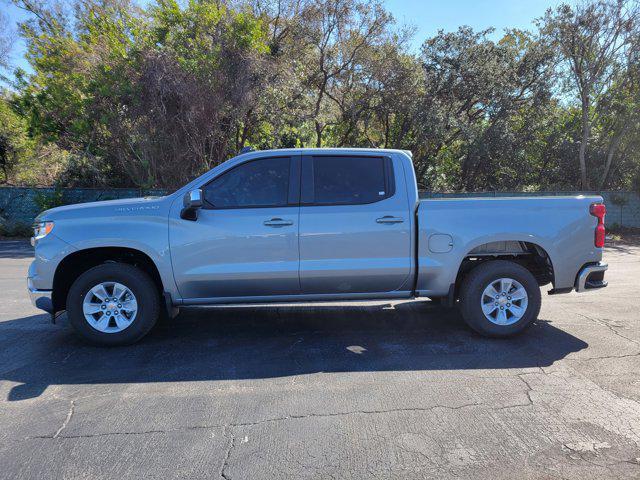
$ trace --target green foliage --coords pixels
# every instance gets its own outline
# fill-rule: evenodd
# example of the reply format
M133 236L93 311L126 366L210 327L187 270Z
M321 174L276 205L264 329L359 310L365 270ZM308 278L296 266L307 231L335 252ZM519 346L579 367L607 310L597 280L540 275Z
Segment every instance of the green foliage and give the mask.
M32 142L27 133L27 122L23 117L17 114L6 99L0 96L0 176L0 181L8 182L10 171L21 161L30 156L32 149Z
M73 0L65 11L56 3L13 0L33 15L20 26L33 74L17 73L13 91L0 101L0 145L5 145L3 180L22 184L73 186L133 186L143 188L174 188L230 157L248 144L261 149L311 146L380 147L412 150L420 182L432 190L519 190L579 189L584 174L590 184L602 189L640 188L640 71L638 55L609 55L603 68L594 63L593 55L602 55L603 41L616 20L629 17L616 0L595 0L585 6L562 6L543 17L534 31L509 30L496 42L490 30L477 32L465 26L454 32L441 32L425 40L418 56L408 51L409 33L399 28L379 1L352 0L274 1L155 0L141 9L125 0ZM588 149L585 140L585 111L568 64L586 51L579 43L594 40L583 61L590 66ZM626 45L640 46L637 20L619 24ZM566 50L559 38L575 38L576 50Z
M51 191L41 191L37 192L34 198L34 202L37 206L40 212L42 211L61 206L65 204L63 197L63 190L57 188Z
M621 195L617 195L615 194L610 196L610 198L611 202L615 205L622 206L626 205L628 203L628 199Z
M0 237L30 238L33 234L33 231L31 225L21 222L17 222L5 223L0 216Z

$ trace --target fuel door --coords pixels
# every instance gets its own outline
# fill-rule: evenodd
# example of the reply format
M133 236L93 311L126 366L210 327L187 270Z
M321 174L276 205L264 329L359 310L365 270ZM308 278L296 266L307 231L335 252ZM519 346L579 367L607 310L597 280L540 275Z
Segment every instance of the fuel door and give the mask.
M445 234L433 234L429 237L428 246L429 250L434 253L446 253L451 251L453 247L453 239L451 235Z

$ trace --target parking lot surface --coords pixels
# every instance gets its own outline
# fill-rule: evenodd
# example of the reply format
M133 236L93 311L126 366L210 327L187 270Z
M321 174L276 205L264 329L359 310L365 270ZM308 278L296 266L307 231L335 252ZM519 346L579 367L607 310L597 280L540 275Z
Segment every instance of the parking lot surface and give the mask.
M86 346L73 334L64 315L55 326L28 302L24 277L33 252L26 242L0 242L0 478L115 478L331 479L514 478L640 478L640 247L622 244L607 250L609 288L597 292L544 297L540 319L526 334L507 340L484 339L467 329L457 312L423 301L292 306L284 308L217 308L184 310L174 321L161 324L138 345L111 349Z

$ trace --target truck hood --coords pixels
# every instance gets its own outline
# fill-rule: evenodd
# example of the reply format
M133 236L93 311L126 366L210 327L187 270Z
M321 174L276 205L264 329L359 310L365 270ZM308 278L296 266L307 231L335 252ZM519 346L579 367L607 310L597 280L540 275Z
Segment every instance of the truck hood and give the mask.
M140 198L133 198L93 202L74 204L53 208L40 213L35 220L37 222L42 221L99 216L130 215L152 215L157 212L159 214L163 210L163 206L167 201L168 197L144 197Z

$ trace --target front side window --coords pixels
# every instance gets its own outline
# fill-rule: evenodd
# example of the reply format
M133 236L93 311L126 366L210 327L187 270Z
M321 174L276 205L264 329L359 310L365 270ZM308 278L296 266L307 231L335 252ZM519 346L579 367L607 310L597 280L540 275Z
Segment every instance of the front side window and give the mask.
M313 203L328 205L351 204L364 204L376 202L385 198L392 194L385 170L386 163L384 158L364 157L326 157L313 157Z
M278 157L251 161L240 165L224 173L209 183L204 188L204 197L208 205L213 208L242 208L274 206L283 206L287 205L289 187L289 175L290 161L289 157Z

